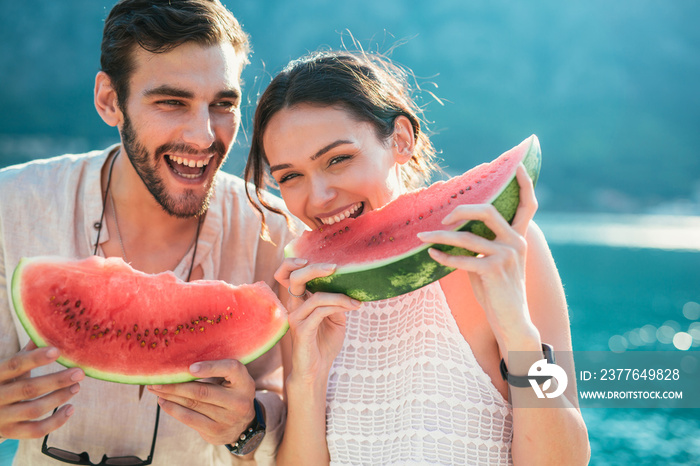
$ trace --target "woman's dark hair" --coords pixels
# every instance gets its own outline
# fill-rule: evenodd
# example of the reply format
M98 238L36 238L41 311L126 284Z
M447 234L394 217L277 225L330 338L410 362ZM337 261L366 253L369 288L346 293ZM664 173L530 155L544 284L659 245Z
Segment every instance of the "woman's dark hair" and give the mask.
M421 127L421 110L413 99L407 71L380 55L361 52L322 51L291 61L284 70L273 79L260 98L254 116L251 146L244 174L245 181L253 183L258 203L254 201L246 183L247 196L256 209L261 213L264 225L264 213L259 204L267 210L287 216L280 210L270 205L261 195L266 186L273 186L273 181L268 171L269 165L263 143L263 137L269 121L280 110L302 104L337 107L346 110L357 121L371 123L380 141L387 142L394 130L395 119L400 116L406 116L412 124L415 141L414 151L409 162L401 166L401 180L405 187L412 189L423 185L437 168L435 161L435 151L428 137Z
M217 0L121 0L111 10L105 22L101 50L101 68L110 78L117 95L119 105L124 111L129 93L129 79L134 68L133 53L138 46L152 53L162 53L188 42L194 42L206 45L213 45L223 42L230 42L243 60L243 65L247 64L250 51L248 37L230 11Z

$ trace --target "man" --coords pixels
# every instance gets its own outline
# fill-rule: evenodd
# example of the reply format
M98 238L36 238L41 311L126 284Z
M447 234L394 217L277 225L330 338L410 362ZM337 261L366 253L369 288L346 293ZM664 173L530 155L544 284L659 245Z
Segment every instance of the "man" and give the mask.
M275 287L273 274L282 259L282 248L292 237L281 217L268 220L270 241L265 241L259 219L246 201L242 180L219 171L234 141L240 122L240 76L249 54L247 37L232 14L216 0L122 0L112 9L105 23L100 70L96 77L94 96L96 109L106 123L119 129L122 143L101 151L40 161L0 170L0 437L21 439L16 461L20 464L43 465L86 460L80 453L87 452L95 465L104 456L117 459L105 464L139 464L152 453L152 464L174 465L235 464L242 462L273 463L275 450L283 428L285 411L279 394L264 389L279 390L279 353L273 350L247 367L233 360L205 361L191 368L192 374L206 381L143 388L88 379L79 368L66 369L54 362L60 354L56 348L35 348L19 324L10 304L9 281L14 268L22 256L51 255L80 258L94 254L122 257L136 269L152 274L172 269L181 279L221 279L234 284L264 280ZM261 435L249 436L237 448L232 446L250 426L259 431L266 420L267 432L258 448Z

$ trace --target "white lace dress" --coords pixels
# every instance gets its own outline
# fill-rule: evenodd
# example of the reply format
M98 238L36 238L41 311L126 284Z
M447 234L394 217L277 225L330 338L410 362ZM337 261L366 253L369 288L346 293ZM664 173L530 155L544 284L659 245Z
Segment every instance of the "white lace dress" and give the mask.
M358 311L348 313L347 329L343 347L330 372L327 396L327 437L332 465L400 465L411 464L438 465L511 465L512 410L478 364L469 345L461 334L447 304L438 281L414 292L391 299L363 304Z

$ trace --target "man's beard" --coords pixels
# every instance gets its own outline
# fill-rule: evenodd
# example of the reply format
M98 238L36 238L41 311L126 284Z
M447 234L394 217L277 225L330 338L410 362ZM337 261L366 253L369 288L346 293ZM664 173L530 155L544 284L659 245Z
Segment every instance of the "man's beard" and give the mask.
M162 178L158 176L156 168L158 159L167 164L163 157L165 153L181 153L198 154L203 153L185 144L167 143L156 148L155 154L151 155L144 146L138 140L127 113L123 111L124 121L121 132L122 143L125 151L137 173L146 187L166 213L179 218L189 218L203 215L208 209L210 199L214 191L215 183L214 176L204 196L199 196L191 189L186 190L184 194L176 198L168 194ZM209 163L218 163L219 168L223 163L225 158L225 146L220 140L216 140L203 154L214 154Z

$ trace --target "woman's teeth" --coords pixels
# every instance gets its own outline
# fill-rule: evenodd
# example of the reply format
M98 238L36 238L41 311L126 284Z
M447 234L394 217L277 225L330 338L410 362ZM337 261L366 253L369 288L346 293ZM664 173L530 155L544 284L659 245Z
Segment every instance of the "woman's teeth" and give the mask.
M347 210L336 215L331 217L319 218L320 221L325 225L331 225L349 217L356 212L362 207L362 202L358 202L358 203L352 206Z

